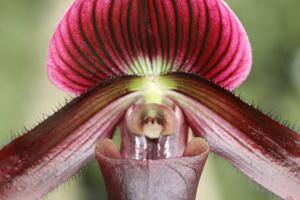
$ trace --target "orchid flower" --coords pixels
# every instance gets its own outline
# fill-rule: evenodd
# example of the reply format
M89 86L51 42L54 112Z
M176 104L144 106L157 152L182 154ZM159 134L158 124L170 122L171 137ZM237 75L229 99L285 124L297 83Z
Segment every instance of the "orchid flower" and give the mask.
M199 178L209 152L212 152L224 158L252 180L280 198L288 200L300 200L300 138L298 134L242 101L231 92L245 80L250 71L252 58L250 45L246 32L238 19L226 3L222 0L75 0L59 24L50 43L47 64L49 79L60 88L78 95L74 100L36 127L9 143L0 150L0 200L30 200L39 199L74 175L84 166L96 157L103 172L110 199L194 199ZM122 145L119 151L111 139L118 127L121 133ZM189 139L189 130L192 130L193 137Z

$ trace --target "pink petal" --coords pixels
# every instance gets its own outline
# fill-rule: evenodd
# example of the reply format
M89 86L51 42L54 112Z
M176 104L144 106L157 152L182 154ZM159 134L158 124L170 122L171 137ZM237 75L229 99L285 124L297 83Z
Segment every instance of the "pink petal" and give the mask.
M179 1L171 0L76 0L64 17L57 28L50 44L47 64L49 78L58 86L66 90L77 93L81 93L99 82L103 82L111 77L127 74L145 75L167 73L172 71L193 73L199 76L203 76L228 89L232 89L238 86L246 77L250 71L251 59L251 48L245 31L238 19L223 0L183 0Z
M126 108L138 97L139 93L132 93L128 92L127 85L132 78L124 78L124 79L112 82L108 85L99 87L92 91L73 101L51 117L32 130L11 142L0 151L0 200L30 200L39 199L80 170L82 166L86 164L94 158L95 143L99 138L110 137L116 125L122 117Z
M176 101L183 110L191 127L196 135L204 137L208 142L212 151L223 157L253 180L275 194L284 199L295 200L300 200L300 136L292 130L282 125L250 106L244 103L229 92L200 78L184 75L171 75L169 78L173 80L175 85L174 91L169 92L169 96Z

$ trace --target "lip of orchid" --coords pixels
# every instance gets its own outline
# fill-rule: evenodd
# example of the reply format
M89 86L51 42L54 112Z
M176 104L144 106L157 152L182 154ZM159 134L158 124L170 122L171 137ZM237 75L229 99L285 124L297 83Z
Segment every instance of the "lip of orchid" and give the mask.
M96 156L104 177L108 193L109 199L127 200L144 199L154 200L157 199L166 200L171 198L175 200L191 200L195 199L198 184L209 150L207 142L204 140L199 138L195 138L188 144L188 148L183 157L154 160L140 160L121 158L121 154L117 149L112 140L104 139L98 141L96 147Z
M149 161L154 162L158 162L162 160L166 160L166 158L156 159L145 159L147 160L137 159L127 158L123 156L121 152L118 148L113 140L108 138L103 138L105 139L99 139L96 143L96 153L97 155L103 158L115 160L125 160L138 161L136 162L147 164ZM167 159L178 159L192 157L196 157L200 155L206 154L208 155L209 150L209 146L205 139L198 137L194 137L189 140L189 141L182 155L177 157L169 158Z

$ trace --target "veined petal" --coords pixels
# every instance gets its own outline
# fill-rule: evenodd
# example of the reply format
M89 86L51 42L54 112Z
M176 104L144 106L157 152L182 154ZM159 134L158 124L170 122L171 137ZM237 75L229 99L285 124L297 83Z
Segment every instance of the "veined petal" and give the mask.
M112 77L128 74L142 75L157 74L172 72L185 72L203 76L228 89L232 89L239 85L246 77L250 71L251 59L251 48L245 31L238 19L223 0L91 0L76 0L58 26L50 44L47 64L49 78L58 86L71 92L80 93L100 82L104 81Z
M99 138L110 137L116 125L122 117L126 108L139 96L140 92L131 93L128 88L131 81L136 79L132 77L129 77L113 81L106 85L102 85L74 100L54 115L27 133L13 141L3 148L0 152L0 200L31 200L38 199L69 178L73 175L84 165L94 158L95 143Z
M292 130L282 125L250 106L244 103L229 92L205 80L187 75L178 74L161 78L173 80L173 91L169 92L169 97L173 99L183 110L191 127L196 135L203 137L207 140L212 151L223 157L253 180L275 194L284 199L300 200L300 136Z
M120 152L118 152L117 148L111 140L104 139L96 143L96 158L101 168L105 181L109 199L114 200L138 200L142 199L149 200L194 200L196 195L198 183L209 152L208 143L202 139L194 138L188 145L188 149L183 157L179 157L166 159L146 160L145 161L125 158L122 158Z

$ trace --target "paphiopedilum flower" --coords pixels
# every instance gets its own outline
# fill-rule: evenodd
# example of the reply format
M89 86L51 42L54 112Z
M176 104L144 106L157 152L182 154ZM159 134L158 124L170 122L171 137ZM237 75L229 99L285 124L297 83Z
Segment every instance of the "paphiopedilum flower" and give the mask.
M68 179L96 156L103 172L111 199L141 199L141 195L147 199L194 199L197 183L209 150L224 158L255 182L283 199L300 200L300 138L297 133L273 120L259 111L243 102L230 92L245 80L250 70L251 62L251 48L245 31L238 19L223 0L76 0L60 23L55 32L50 44L47 63L49 77L57 87L81 95L35 128L9 143L0 152L0 199L38 199ZM121 128L122 146L119 152L111 140L102 138L111 138L117 127ZM189 127L197 138L188 141L188 131Z

